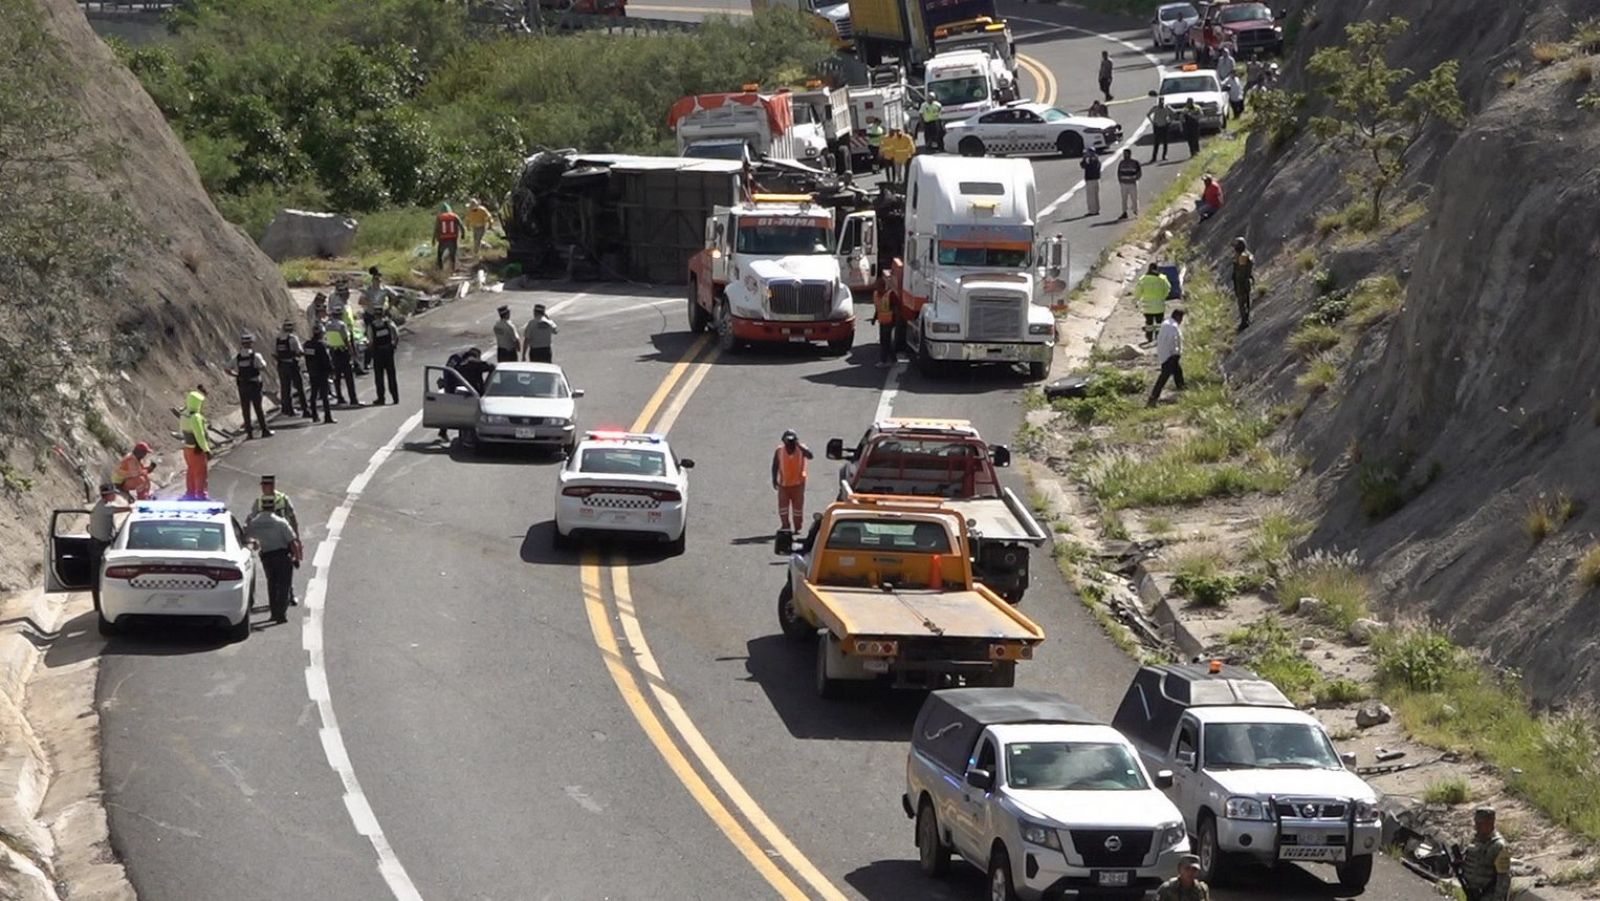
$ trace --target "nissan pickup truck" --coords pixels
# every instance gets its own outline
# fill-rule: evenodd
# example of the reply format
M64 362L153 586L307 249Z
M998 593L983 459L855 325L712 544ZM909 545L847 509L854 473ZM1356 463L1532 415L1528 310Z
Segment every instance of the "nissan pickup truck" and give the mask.
M1111 724L1134 743L1147 766L1174 772L1170 795L1182 814L1200 860L1200 878L1215 885L1240 864L1254 861L1271 866L1285 862L1333 864L1342 895L1360 893L1368 883L1383 830L1375 791L1350 770L1354 757L1341 758L1318 719L1298 709L1273 685L1247 670L1213 661L1209 664L1147 665L1136 673Z
M936 499L864 496L829 505L791 555L789 571L777 601L781 630L794 641L816 641L815 689L822 698L836 697L852 682L885 681L897 688L1013 686L1017 662L1032 658L1034 649L1045 637L1042 629L974 578L965 519Z
M1114 729L1057 695L1034 691L980 688L934 691L923 704L913 728L902 807L914 823L920 866L927 876L944 876L953 853L988 873L989 898L1143 897L1173 875L1188 846L1184 820L1162 789L1172 783L1172 773L1160 770L1152 780L1133 745Z
M827 458L841 461L839 499L847 500L857 493L936 497L944 499L945 508L958 513L966 520L972 542L972 563L977 579L1015 605L1020 602L1029 584L1029 547L1044 546L1050 537L1012 490L1001 485L996 470L1009 465L1011 452L1004 446L986 444L969 421L949 419L885 419L872 424L853 449L845 446L842 438L833 438L825 445Z

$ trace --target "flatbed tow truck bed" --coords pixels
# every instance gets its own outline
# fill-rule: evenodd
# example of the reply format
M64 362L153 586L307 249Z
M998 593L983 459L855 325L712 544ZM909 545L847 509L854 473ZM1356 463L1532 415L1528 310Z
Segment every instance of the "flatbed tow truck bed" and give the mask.
M836 635L880 636L914 640L920 637L935 639L984 639L1039 642L1045 637L1041 630L997 596L975 590L897 589L887 590L865 587L811 585L818 600L817 614Z

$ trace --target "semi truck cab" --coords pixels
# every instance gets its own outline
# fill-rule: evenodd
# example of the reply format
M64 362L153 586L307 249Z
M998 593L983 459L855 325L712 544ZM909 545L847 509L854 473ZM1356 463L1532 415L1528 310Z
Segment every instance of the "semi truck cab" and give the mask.
M1006 103L1019 98L1016 75L1017 65L1014 40L1008 24L985 16L937 27L933 34L935 52L941 55L962 51L975 50L986 54L995 86L996 100L1000 103Z

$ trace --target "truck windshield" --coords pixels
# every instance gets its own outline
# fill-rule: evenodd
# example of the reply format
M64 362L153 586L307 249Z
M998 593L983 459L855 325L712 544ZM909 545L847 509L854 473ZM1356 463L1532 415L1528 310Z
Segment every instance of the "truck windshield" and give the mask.
M1017 789L1048 791L1112 791L1143 790L1149 787L1136 761L1126 748L1115 743L1065 742L1033 742L1007 744L1007 785Z
M938 263L945 266L1017 269L1026 268L1031 254L1027 249L1017 248L1003 248L957 245L941 242L938 249Z
M936 522L913 522L882 520L849 519L836 523L830 532L826 545L829 550L889 551L945 554L950 552L950 541L945 527Z
M970 76L932 82L927 85L927 89L944 105L956 105L979 102L989 99L989 85L986 77L979 75Z
M1218 16L1219 21L1224 24L1230 24L1253 21L1270 21L1274 18L1269 8L1262 4L1254 3L1233 4L1223 7Z
M785 224L763 224L753 227L741 226L737 234L736 253L773 256L831 254L830 239L831 231L808 220Z
M1206 725L1203 738L1205 767L1212 769L1243 768L1341 768L1342 764L1326 735L1314 725L1298 723L1221 723Z

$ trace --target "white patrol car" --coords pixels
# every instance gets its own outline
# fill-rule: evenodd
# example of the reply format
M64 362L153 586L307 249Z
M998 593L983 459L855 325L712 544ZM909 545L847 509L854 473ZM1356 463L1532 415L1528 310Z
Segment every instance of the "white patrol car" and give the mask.
M198 617L214 619L226 625L231 640L242 640L250 636L250 611L254 601L255 561L240 526L223 503L210 501L146 501L135 504L104 554L98 622L100 633L110 635L133 617ZM86 527L88 510L56 510L52 518L46 588L50 592L90 590L93 584L89 535L74 527L82 522Z
M692 460L678 460L662 434L613 432L590 432L579 442L560 473L557 487L554 544L568 546L577 536L598 533L620 533L654 535L671 544L674 554L682 551L686 538L688 490L687 471L695 466Z
M1057 154L1073 157L1080 156L1087 147L1101 153L1113 149L1123 136L1121 126L1113 119L1075 115L1045 104L1033 102L1017 102L948 125L945 137L946 147L952 147L963 156Z
M1188 100L1192 99L1199 108L1202 128L1220 131L1226 127L1229 117L1228 97L1214 70L1200 69L1193 63L1178 69L1166 69L1162 71L1158 90L1159 100L1176 114L1180 114ZM1181 119L1175 116L1171 128L1181 126Z

